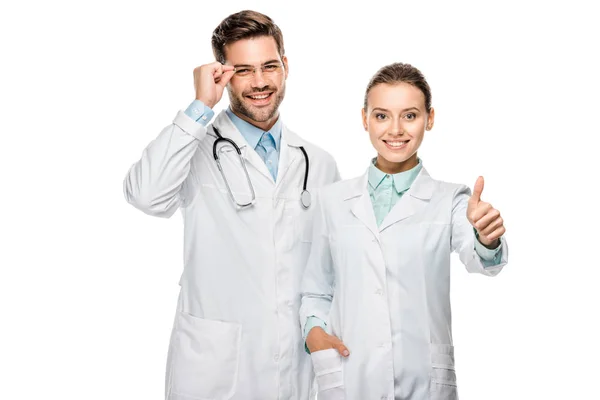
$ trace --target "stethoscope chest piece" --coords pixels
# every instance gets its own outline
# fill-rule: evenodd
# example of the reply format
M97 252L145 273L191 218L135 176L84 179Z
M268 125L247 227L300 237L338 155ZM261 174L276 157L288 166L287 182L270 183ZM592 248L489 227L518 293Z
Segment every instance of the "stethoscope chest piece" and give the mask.
M310 207L311 203L311 194L307 190L303 190L303 191L301 194L301 198L300 198L302 206L305 208L303 209L307 209Z

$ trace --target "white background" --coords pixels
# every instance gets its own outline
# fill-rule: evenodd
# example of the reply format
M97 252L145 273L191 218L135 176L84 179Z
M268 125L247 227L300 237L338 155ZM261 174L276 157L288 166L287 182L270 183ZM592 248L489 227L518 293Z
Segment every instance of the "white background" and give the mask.
M453 328L461 400L599 399L600 357L598 224L598 74L598 21L591 7L581 2L412 2L398 1L331 5L327 2L233 1L222 2L72 1L2 3L0 10L0 101L0 269L0 399L162 399L167 348L182 267L182 221L179 213L169 220L149 217L124 202L121 180L145 147L194 97L192 72L195 66L212 61L210 33L225 16L243 9L255 9L271 16L283 31L290 68L287 95L281 109L286 125L334 154L344 179L363 173L373 152L359 119L366 83L379 67L395 61L409 62L422 70L432 87L436 121L419 154L433 178L473 185L479 174L487 179L482 199L491 202L505 217L510 250L510 263L496 279L468 274L456 258L452 276Z

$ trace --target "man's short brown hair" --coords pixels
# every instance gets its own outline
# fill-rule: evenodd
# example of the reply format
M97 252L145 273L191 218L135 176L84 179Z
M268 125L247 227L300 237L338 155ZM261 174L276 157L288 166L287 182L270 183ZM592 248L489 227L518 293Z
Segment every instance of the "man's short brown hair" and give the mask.
M245 10L229 16L222 21L213 32L212 38L211 42L215 59L224 65L226 61L225 52L225 46L240 40L265 36L273 37L276 43L280 57L284 57L284 50L283 37L281 31L271 18L258 12L249 10Z

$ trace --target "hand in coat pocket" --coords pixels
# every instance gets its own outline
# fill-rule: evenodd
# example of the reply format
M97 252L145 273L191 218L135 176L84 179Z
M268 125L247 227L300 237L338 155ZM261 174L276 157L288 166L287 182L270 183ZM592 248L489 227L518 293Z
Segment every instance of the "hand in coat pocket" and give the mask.
M335 349L340 355L344 357L348 357L350 353L347 348L341 340L335 336L327 334L322 328L318 327L313 327L309 332L306 339L306 344L310 353L330 349Z

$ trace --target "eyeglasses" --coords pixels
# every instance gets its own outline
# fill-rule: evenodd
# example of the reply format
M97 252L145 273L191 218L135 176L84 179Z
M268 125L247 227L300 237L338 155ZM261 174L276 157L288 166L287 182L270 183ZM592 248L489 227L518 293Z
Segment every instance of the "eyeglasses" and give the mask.
M244 79L253 77L256 73L257 69L261 70L262 74L268 77L275 77L283 72L283 65L280 63L269 63L259 67L249 66L245 66L236 67L234 77L238 77Z

